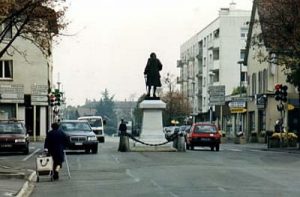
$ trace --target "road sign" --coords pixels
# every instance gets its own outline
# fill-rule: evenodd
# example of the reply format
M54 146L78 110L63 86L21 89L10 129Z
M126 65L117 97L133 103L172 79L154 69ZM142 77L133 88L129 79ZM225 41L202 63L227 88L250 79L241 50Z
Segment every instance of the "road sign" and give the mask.
M232 101L236 101L247 102L252 100L252 98L250 97L232 97L232 99L231 97Z
M232 108L230 109L231 113L245 113L247 110L248 109L242 108Z
M219 85L221 86L209 86L208 90L210 98L209 96L209 104L210 106L219 105L224 105L225 103L225 86L223 85Z

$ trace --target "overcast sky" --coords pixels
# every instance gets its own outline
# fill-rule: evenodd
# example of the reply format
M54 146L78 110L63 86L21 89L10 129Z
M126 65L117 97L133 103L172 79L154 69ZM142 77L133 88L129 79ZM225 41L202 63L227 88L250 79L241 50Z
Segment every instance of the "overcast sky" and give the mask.
M162 76L169 72L177 76L180 70L176 67L176 62L180 57L180 45L202 29L218 16L219 8L228 7L232 0L67 0L69 7L66 17L71 23L64 33L75 35L61 37L59 44L54 47L54 81L57 82L59 76L64 91L66 96L68 105L80 105L84 104L86 99L94 99L99 100L104 89L108 89L109 93L114 96L115 100L127 100L136 99L145 92L145 84L143 73L148 57L151 52L156 52L157 56L161 61L163 65ZM240 9L251 10L252 4L252 0L233 0L237 3L236 8Z

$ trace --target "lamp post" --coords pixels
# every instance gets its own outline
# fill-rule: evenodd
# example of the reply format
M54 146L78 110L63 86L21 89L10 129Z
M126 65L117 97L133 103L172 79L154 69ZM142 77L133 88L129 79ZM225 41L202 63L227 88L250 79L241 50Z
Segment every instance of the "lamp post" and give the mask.
M243 60L236 62L240 65L239 78L240 76L239 80L240 82L239 89L239 96L241 99L242 95L242 66L244 63L244 61ZM241 118L242 120L242 114L240 113L238 113L238 122L239 120L238 125L237 132L238 134L239 129L242 125L241 122L242 124Z

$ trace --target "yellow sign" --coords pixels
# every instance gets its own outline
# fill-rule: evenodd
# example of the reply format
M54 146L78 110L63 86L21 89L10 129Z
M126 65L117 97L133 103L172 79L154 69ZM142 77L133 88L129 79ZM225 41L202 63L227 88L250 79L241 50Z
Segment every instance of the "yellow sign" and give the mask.
M288 108L287 106L288 110L294 110L295 106L291 104L288 104Z
M245 113L247 110L248 109L242 108L232 108L230 109L231 113Z

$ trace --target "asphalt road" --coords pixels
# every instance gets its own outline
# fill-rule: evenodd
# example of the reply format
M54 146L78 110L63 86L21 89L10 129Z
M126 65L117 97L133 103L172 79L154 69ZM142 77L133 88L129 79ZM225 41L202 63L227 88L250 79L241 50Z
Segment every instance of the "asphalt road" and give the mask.
M71 172L71 179L69 179L65 164L63 167L59 181L51 182L48 177L42 177L40 182L36 184L32 197L48 196L65 197L82 197L105 196L112 197L116 196L129 197L147 196L156 197L197 197L202 196L206 197L215 196L235 197L233 196L270 197L296 197L300 196L300 154L291 154L284 152L264 151L258 148L245 148L239 145L229 144L222 145L220 152L213 152L208 148L199 148L193 151L181 152L132 152L122 153L117 151L118 144L117 140L108 139L106 143L99 145L99 150L98 154L89 154L74 152L67 154L69 164ZM21 164L33 168L34 159L34 154ZM31 153L38 149L40 145L37 143L35 148Z

